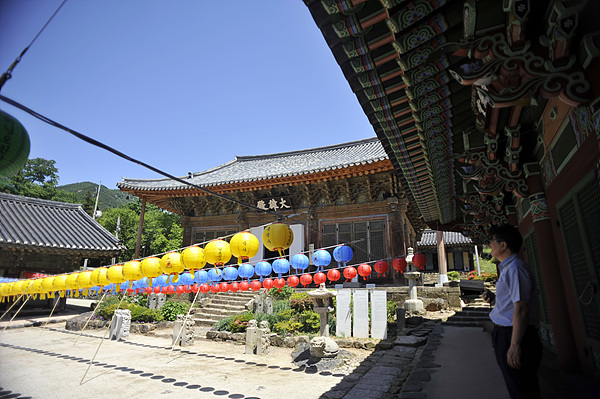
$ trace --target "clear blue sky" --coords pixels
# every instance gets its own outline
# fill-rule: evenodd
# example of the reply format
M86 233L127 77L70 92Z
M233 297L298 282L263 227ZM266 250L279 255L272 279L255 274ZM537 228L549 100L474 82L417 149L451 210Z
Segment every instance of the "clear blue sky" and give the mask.
M222 1L200 0L69 0L25 55L2 90L2 94L58 122L164 171L179 176L208 169L230 161L237 155L259 155L324 146L371 137L375 134L304 3L300 0L238 0ZM39 157L56 160L61 185L83 181L100 182L112 189L121 178L162 178L158 174L77 139L65 132L45 124L1 101L0 107L18 119L28 131L32 142L30 158ZM0 73L4 72L37 33L63 0L0 0Z

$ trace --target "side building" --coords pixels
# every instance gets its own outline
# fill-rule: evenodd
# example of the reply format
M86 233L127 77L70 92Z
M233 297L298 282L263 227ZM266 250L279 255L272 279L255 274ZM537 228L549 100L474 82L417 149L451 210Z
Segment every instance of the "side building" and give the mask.
M285 216L294 233L294 242L287 252L291 254L322 248L333 250L333 246L343 243L349 244L355 253L352 263L371 262L384 259L390 261L397 256L405 254L407 248L416 245L422 226L416 210L409 202L386 153L378 139L376 137L342 144L297 151L265 155L236 157L233 161L205 171L190 174L182 179L195 186L168 179L141 180L125 178L117 184L120 189L168 211L180 214L184 230L184 246L201 243L249 229L261 240L263 225L274 221L278 218L268 210ZM377 278L377 273L372 274L371 279L380 283L392 283L395 277L389 271L386 276ZM253 261L270 258L276 256L262 246ZM235 202L205 193L199 187L235 200ZM239 204L251 204L254 209Z

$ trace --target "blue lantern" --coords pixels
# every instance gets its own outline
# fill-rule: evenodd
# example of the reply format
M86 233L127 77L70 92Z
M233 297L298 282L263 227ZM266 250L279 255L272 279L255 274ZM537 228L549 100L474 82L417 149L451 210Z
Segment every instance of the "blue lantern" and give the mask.
M309 259L306 255L299 253L294 255L293 255L291 259L291 266L296 270L296 274L297 276L299 270L302 271L308 268L309 264Z
M238 271L235 267L227 266L229 267L225 267L223 271L223 277L225 280L232 281L238 278Z
M156 286L165 287L168 285L168 278L169 276L163 274L157 277Z
M204 270L201 270L196 272L196 276L195 281L199 284L201 285L206 283L208 280L208 272Z
M341 263L341 266L344 267L346 266L346 262L348 262L352 259L353 255L353 251L352 250L349 246L343 245L339 245L334 249L333 254L335 260L339 263Z
M272 269L271 264L270 264L266 261L261 261L256 264L255 268L255 272L259 277L260 275L259 279L262 283L264 277L269 276L271 273Z
M282 278L282 274L287 273L289 273L290 267L290 263L287 259L283 258L277 258L273 263L273 271L278 274L278 278Z
M223 273L219 270L215 268L213 268L208 271L208 281L215 283L223 279Z
M238 267L238 273L239 277L248 279L254 276L255 270L254 272L254 267L249 263L244 263Z
M331 256L329 252L325 250L321 249L314 252L312 257L314 265L318 267L318 271L320 272L324 271L324 267L329 265L331 262Z
M194 282L189 272L188 272L181 274L178 281L179 285L193 285L194 283Z

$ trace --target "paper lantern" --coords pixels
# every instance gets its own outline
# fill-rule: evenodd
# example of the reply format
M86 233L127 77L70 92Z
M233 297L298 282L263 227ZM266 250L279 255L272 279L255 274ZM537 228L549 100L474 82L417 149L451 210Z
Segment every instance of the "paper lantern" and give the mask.
M259 239L248 231L244 231L236 234L231 238L230 243L230 247L232 255L238 259L238 265L242 265L243 260L247 260L255 256L258 252L260 245Z
M53 282L54 289L59 292L60 297L64 297L67 288L66 287L66 281L67 275L58 275L60 276L55 276L55 278Z
M24 294L24 290L23 285L25 281L26 280L19 280L14 282L13 281L11 291L13 295L20 295Z
M276 278L273 282L273 286L279 290L280 292L283 287L284 287L286 283L285 279L281 278Z
M141 269L142 275L149 278L149 279L157 277L161 275L162 271L160 265L160 259L156 257L149 257L141 260ZM150 282L150 286L152 286L151 284Z
M325 273L321 272L319 272L314 275L313 279L316 285L319 285L325 282L326 281L326 277Z
M372 272L372 270L371 266L365 263L361 264L360 264L357 269L358 274L364 278L366 280L368 280L369 277Z
M357 273L357 271L354 267L350 266L344 268L343 273L344 277L348 280L345 281L349 281L356 277Z
M290 263L287 259L283 258L279 258L273 261L273 271L278 275L278 279L282 277L282 274L289 273L290 267Z
M270 275L272 270L271 264L270 264L266 261L261 261L256 264L255 269L255 273L259 276L259 280L262 282L264 277L265 277Z
M225 282L223 282L219 284L219 288L220 292L225 292L229 291L230 285L229 287L229 283Z
M265 228L263 231L262 238L264 246L271 251L275 251L279 252L280 256L283 257L283 253L282 252L290 247L293 241L293 233L291 229L288 225L281 223L273 223Z
M312 277L310 274L306 273L305 273L300 276L300 283L304 288L312 282Z
M239 290L242 291L248 291L250 287L250 285L248 281L241 281L239 285Z
M412 261L412 262L416 267L417 268L421 270L424 270L426 262L426 255L422 253L418 253L413 256Z
M349 246L343 245L339 245L334 249L333 253L334 259L344 267L346 266L346 262L348 262L352 259L353 255L353 251L352 250Z
M329 252L325 250L321 249L314 252L312 257L313 261L313 264L318 267L318 271L324 271L324 267L329 265L331 261L331 256Z
M177 283L179 273L184 272L185 268L181 259L181 253L174 251L164 254L160 261L160 265L162 272L168 275L172 276L172 281Z
M232 281L237 279L238 275L238 270L234 267L228 266L230 267L225 267L223 270L223 277L225 280Z
M208 281L211 282L215 283L221 281L223 278L223 273L219 270L215 268L208 270Z
M295 287L299 284L300 280L299 279L296 275L291 275L293 276L289 276L287 280L287 285L291 287Z
M229 243L225 241L220 239L216 239L211 241L205 246L204 253L205 258L207 262L216 266L223 265L229 261L232 256Z
M190 273L193 274L195 270L201 269L207 264L204 254L204 250L197 246L192 246L187 248L182 251L182 260L185 269L190 270Z
M141 262L137 260L133 260L125 263L123 267L123 274L128 281L130 282L129 287L133 287L133 282L134 282L144 277L141 270Z
M212 286L211 284L210 290L212 293L216 293L220 292L220 288L219 284L213 284Z
M232 282L229 287L229 290L232 292L236 292L240 289L240 285L236 282Z
M201 285L207 282L208 280L208 272L204 270L201 270L195 273L195 281L196 281Z
M83 289L83 295L86 296L89 294L89 289L95 285L91 282L91 277L92 271L87 270L79 273L77 277L77 281L79 288Z
M209 285L205 283L200 286L200 291L205 294L209 292L210 291L210 287Z
M238 267L238 273L239 277L248 279L253 277L255 272L253 266L249 263L244 263Z
M122 283L126 281L126 279L123 274L123 266L121 265L115 265L108 268L107 277L110 282L114 284L118 284ZM115 286L115 290L118 294L119 290L119 286Z
M291 259L291 266L296 270L296 274L298 274L298 270L303 271L308 268L310 262L308 257L306 255L302 254L298 253L300 254L295 254Z
M373 265L374 269L378 274L378 277L385 275L389 269L389 266L387 262L382 260L377 262Z
M43 282L43 278L38 278L34 280L33 279L33 284L31 288L30 289L30 293L33 294L33 298L35 299L36 294L40 294L40 299L45 299L45 295L43 292L42 284ZM75 291L76 294L78 294L78 291Z
M30 148L30 141L28 133L22 124L15 118L4 111L0 110L0 144L2 142L0 154L0 176L7 176L15 173L23 169L28 159Z
M108 268L104 267L99 267L92 271L90 278L91 281L94 286L104 287L110 283L107 276Z
M258 291L261 287L262 285L260 281L256 280L255 280L250 283L250 287L252 290L253 291Z
M395 270L400 273L404 273L407 267L407 262L405 258L404 257L401 257L394 259L393 264L394 271Z
M269 278L267 278L262 282L262 286L266 289L268 290L272 288L274 283L273 284L273 280Z
M330 281L330 283L337 281L340 279L341 275L338 269L332 269L327 272L327 277Z
M65 281L66 285L66 288L71 291L70 292L71 297L77 297L79 296L78 291L79 287L77 282L77 278L79 273L72 273L68 275ZM38 291L34 281L34 285L33 289L36 291L33 291L37 293Z

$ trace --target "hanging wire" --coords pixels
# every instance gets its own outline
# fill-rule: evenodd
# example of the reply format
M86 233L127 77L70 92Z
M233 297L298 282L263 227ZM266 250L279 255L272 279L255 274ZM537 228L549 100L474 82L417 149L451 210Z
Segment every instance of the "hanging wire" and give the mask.
M7 70L0 78L0 90L1 90L6 81L12 78L12 73L14 69L28 50L33 44L56 15L66 2L68 0L64 0L48 20L32 40L25 48L10 66Z

